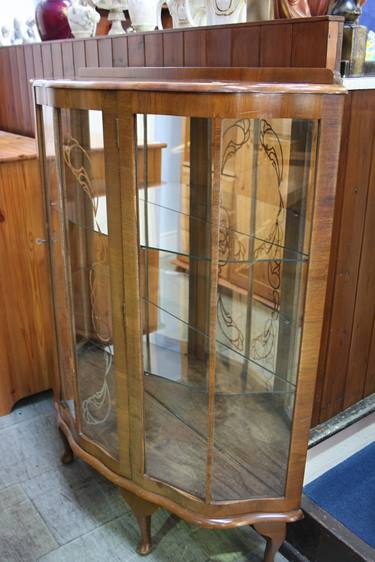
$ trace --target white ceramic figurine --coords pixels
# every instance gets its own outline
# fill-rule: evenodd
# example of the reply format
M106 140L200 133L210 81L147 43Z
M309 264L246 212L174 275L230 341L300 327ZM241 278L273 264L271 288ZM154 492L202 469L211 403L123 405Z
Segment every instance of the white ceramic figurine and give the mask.
M67 12L67 16L72 33L75 38L80 38L91 37L95 35L96 26L100 19L100 16L93 6L86 0L73 0L73 1Z
M128 0L128 7L133 29L136 31L151 31L157 28L162 29L161 16L161 11L163 0Z

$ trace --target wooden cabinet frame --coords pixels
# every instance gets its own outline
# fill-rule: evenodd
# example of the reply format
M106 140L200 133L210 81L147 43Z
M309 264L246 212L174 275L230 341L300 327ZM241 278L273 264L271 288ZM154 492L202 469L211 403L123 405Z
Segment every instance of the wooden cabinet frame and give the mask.
M59 424L72 451L124 490L124 496L133 508L139 521L142 535L140 550L144 555L150 548L149 522L151 514L158 506L162 506L188 521L207 527L232 527L250 524L269 539L265 560L271 562L285 535L285 524L301 518L300 502L322 327L332 225L343 103L343 90L340 86L272 83L241 83L179 82L143 80L124 82L35 82L35 96L38 120L40 149L43 154L42 105L55 107L55 123L59 131L60 108L103 110L106 168L106 178L111 187L107 194L111 228L109 239L114 331L115 341L125 341L125 347L117 350L116 365L120 453L118 460L81 433L78 414L75 421L61 400L60 383L56 382L55 397ZM136 147L134 115L147 114L180 115L212 119L211 136L213 148L218 145L219 123L222 118L250 117L310 119L319 120L319 138L310 255L307 275L301 348L285 492L285 497L245 499L238 501L211 501L209 459L206 486L208 492L204 500L144 474L144 453L143 372L141 342L139 258L137 215ZM209 367L208 443L212 440L213 398L216 299L218 256L218 205L220 173L213 151L214 169L211 193L211 280L209 288L209 333L211 337ZM62 165L57 156L57 163L62 183ZM60 360L67 351L60 347ZM58 330L61 318L56 315ZM50 202L47 188L47 207ZM62 147L57 135L57 146ZM55 291L62 290L55 284Z

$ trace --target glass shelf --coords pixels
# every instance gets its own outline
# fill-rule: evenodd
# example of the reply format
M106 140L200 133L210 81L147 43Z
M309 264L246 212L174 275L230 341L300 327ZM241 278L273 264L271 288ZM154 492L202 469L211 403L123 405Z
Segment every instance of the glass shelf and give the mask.
M164 310L158 308L158 328L153 333L143 335L143 346L144 368L146 373L191 387L200 392L205 392L207 388L208 353L209 339L206 335L195 330L186 322L180 320L175 316ZM295 384L286 380L285 376L275 372L270 368L242 354L217 339L216 350L216 392L224 394L258 393L271 392L275 391L274 385L277 380L283 387L282 393L292 393L295 389ZM201 346L204 350L202 358L189 349L189 342L198 334ZM157 308L153 304L148 305L153 308Z
M144 190L139 190L139 211L140 243L142 247L168 252L192 259L210 260L209 249L203 250L197 255L189 247L189 233L204 229L207 239L209 239L211 224L208 217L204 220L184 212L179 192L182 188L181 184L174 183L147 189L147 203L144 198ZM248 235L243 232L227 227L223 216L220 227L219 242L219 262L222 266L228 263L247 264L253 264L259 262L271 262L276 260L282 262L303 262L308 261L308 255L285 247L271 239ZM146 238L145 225L146 215L148 222L148 242ZM207 211L205 206L203 211Z
M197 335L204 339L204 348L208 350L208 341L207 332L200 330L189 321L189 275L187 271L176 270L173 260L169 259L171 255L164 253L158 253L160 259L152 261L156 267L148 269L151 277L157 276L159 290L155 296L157 302L144 298L144 302L150 307L150 315L157 318L158 328L156 332L149 335L149 340L153 342L160 353L163 347L165 365L156 374L163 376L160 372L171 373L178 373L180 358L186 355L186 343L189 339L189 335ZM262 372L262 378L271 379L275 376L285 381L285 376L277 372L265 361L258 361L251 357L254 347L251 341L246 351L244 337L236 346L231 343L231 339L218 313L217 340L218 352L229 365L236 371L241 372L243 378L249 378L246 373L253 370ZM218 290L221 303L236 321L236 330L242 334L246 334L248 306L252 307L252 319L251 328L254 336L258 335L272 316L273 310L270 304L256 299L245 294L230 292L224 287L219 286ZM288 329L292 322L280 312L273 321L275 333L280 329ZM148 332L147 327L144 323L144 331ZM200 364L201 374L204 366ZM151 353L150 349L151 356L158 357ZM180 346L182 341L183 350Z

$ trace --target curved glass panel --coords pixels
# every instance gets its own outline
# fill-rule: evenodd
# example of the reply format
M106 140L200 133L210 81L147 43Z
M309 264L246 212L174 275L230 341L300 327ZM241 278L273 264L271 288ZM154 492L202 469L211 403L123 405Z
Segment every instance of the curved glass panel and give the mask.
M66 249L65 231L62 196L59 190L58 174L55 147L54 116L59 115L59 111L48 106L41 106L43 118L44 156L44 170L46 181L48 213L49 217L49 235L52 241L51 252L52 279L54 302L54 309L58 327L57 336L58 357L60 378L60 398L74 420L76 417L76 392L74 371L72 367L74 360L72 345L73 336L69 314L69 294L67 286Z
M222 166L220 226L233 231L243 231L247 226L250 237L249 245L241 247L240 257L248 256L248 265L241 259L237 264L231 261L230 245L227 246L228 261L219 267L217 339L226 341L230 351L224 353L232 368L223 375L220 365L223 360L223 351L217 346L212 484L212 498L217 501L262 497L280 497L284 495L289 454L291 427L299 358L302 314L310 237L312 199L314 191L314 166L317 131L317 123L284 119L262 120L224 120L222 127ZM223 486L222 453L232 462L225 476L226 487ZM236 396L227 391L233 384L239 390ZM225 180L227 176L232 178L230 183Z
M68 274L73 310L73 328L75 343L75 357L78 410L80 431L95 443L102 446L114 457L118 456L117 411L115 376L115 351L113 337L112 309L107 210L102 114L98 111L64 110L62 114L62 128L63 194L65 205L66 234L69 248Z

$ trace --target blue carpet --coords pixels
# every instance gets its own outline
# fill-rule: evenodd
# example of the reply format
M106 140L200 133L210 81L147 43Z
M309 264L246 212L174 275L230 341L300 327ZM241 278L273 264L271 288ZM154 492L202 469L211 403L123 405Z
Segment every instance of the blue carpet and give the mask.
M304 493L316 503L373 548L375 548L375 442L374 442L324 474L304 487Z

